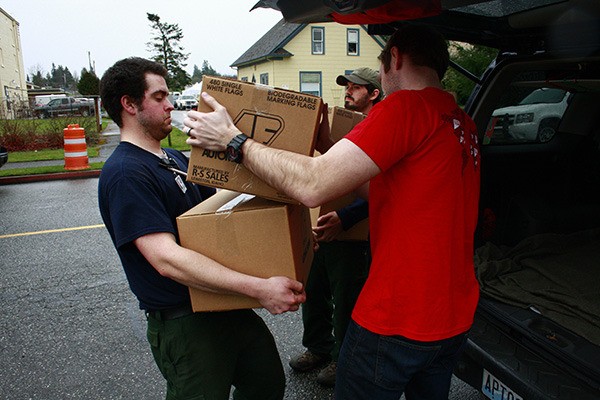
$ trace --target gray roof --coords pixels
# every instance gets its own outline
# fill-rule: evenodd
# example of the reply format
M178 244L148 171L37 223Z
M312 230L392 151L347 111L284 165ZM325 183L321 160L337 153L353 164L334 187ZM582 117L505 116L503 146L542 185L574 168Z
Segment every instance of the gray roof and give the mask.
M307 25L287 22L282 19L274 26L262 37L234 62L230 67L238 67L256 63L263 60L274 59L280 59L294 55L282 48L301 31Z

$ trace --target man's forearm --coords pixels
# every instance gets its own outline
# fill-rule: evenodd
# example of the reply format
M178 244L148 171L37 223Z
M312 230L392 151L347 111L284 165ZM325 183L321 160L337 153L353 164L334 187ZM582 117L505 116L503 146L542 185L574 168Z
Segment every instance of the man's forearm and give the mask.
M244 158L244 166L271 186L306 205L311 207L320 204L321 196L318 189L318 174L316 170L318 162L313 158L282 150L271 148L249 139L243 146Z
M271 186L309 207L316 207L328 201L339 197L357 188L379 172L377 166L357 147L352 143L346 140L339 141L326 153L317 157L310 157L287 151L271 148L251 140L247 140L243 147L243 164L252 172Z

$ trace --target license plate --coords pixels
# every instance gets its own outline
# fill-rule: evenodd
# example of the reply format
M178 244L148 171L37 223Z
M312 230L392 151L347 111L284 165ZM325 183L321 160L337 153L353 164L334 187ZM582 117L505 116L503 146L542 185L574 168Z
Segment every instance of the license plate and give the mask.
M517 394L511 389L493 375L484 369L483 372L482 389L482 393L489 398L493 400L523 400L523 398Z

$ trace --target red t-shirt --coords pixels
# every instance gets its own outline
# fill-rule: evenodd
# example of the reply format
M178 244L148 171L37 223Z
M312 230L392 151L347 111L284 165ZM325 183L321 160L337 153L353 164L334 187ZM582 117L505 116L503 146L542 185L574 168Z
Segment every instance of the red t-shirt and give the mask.
M480 158L476 128L472 120L459 108L451 95L439 89L427 88L419 91L400 90L390 95L371 110L367 118L353 129L346 137L362 149L378 166L382 172L370 181L369 206L371 244L373 257L368 279L359 297L352 316L357 323L373 332L384 335L400 335L417 341L433 341L448 338L468 330L471 326L479 294L473 263L473 241L478 211L480 168Z

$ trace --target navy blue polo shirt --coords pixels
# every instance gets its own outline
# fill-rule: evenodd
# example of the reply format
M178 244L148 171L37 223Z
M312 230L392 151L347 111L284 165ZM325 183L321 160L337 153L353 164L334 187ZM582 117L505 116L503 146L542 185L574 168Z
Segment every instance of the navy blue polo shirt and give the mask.
M139 300L140 308L146 310L157 310L189 303L189 292L186 286L160 275L146 260L133 243L135 239L151 233L168 232L174 234L179 242L175 218L215 193L215 189L187 183L183 177L178 185L175 173L160 166L159 157L128 142L121 142L104 165L99 180L99 206L101 215L116 248L132 291ZM164 149L177 164L180 170L187 171L188 163L187 157L179 151ZM185 194L179 184L185 185Z

